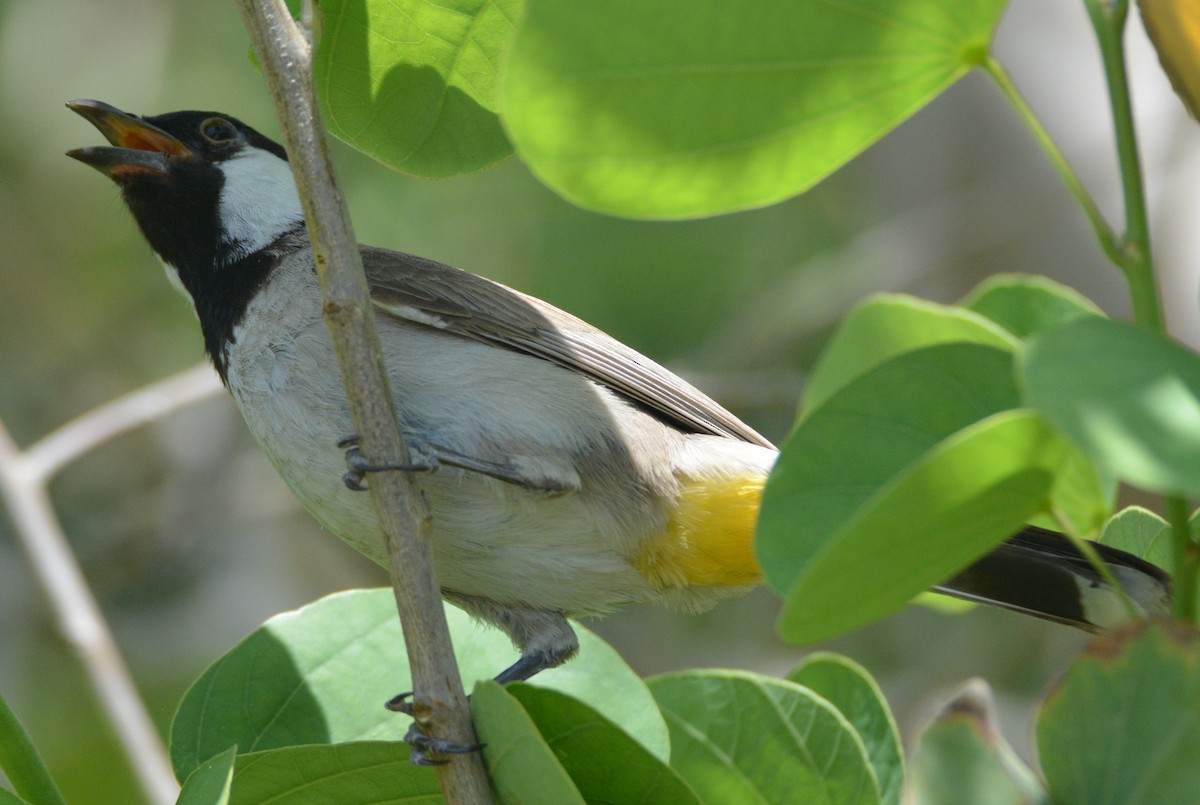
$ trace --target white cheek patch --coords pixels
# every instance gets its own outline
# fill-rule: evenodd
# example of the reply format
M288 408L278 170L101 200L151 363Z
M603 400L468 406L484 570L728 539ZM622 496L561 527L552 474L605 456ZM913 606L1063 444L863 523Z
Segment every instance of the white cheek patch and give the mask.
M225 177L219 200L219 218L235 259L254 252L272 243L303 220L301 205L289 164L268 151L249 147L231 159L218 164Z

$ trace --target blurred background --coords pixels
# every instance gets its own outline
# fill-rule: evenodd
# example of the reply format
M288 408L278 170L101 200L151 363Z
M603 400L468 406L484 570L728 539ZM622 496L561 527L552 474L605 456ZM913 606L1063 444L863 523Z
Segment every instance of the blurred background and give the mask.
M995 272L1036 272L1077 287L1115 316L1128 312L1124 288L1045 158L985 76L971 75L859 159L804 197L767 209L689 223L635 223L575 210L540 186L515 159L476 175L438 182L408 180L339 145L336 155L360 241L425 255L502 281L578 314L697 382L771 438L785 437L811 361L841 314L870 291L899 290L950 303ZM0 0L0 417L21 446L100 403L201 361L201 340L188 304L169 287L110 183L62 153L98 143L96 131L62 106L69 98L97 98L139 114L193 108L230 112L275 137L279 131L262 80L247 60L248 41L233 4L156 0ZM386 584L384 573L320 530L304 515L250 440L227 396L218 395L94 451L66 469L53 485L54 503L154 716L164 733L183 690L208 663L271 615L343 588ZM939 699L974 674L994 685L1008 735L1028 758L1031 704L1084 644L1081 633L983 609L958 617L912 606L892 618L823 647L849 654L877 675L909 739ZM0 691L27 725L72 803L140 802L74 657L61 640L4 512L0 511ZM1095 47L1081 2L1015 1L1001 26L996 51L1108 214L1121 215L1107 106ZM1136 18L1129 29L1132 79L1147 172L1155 246L1172 330L1184 342L1199 345L1200 131L1171 92ZM743 667L784 674L810 649L784 645L774 635L775 600L762 591L698 617L640 607L592 624L643 675L696 666Z

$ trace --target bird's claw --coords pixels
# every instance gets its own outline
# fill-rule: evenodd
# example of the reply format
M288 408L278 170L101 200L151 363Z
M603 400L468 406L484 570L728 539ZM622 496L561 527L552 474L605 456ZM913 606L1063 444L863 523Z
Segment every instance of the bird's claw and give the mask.
M410 761L416 765L433 766L446 764L450 760L437 757L443 755L468 754L479 751L483 748L484 744L478 744L467 746L458 744L446 739L436 738L427 735L415 721L410 727L403 741L413 748L410 754Z
M429 472L436 471L440 465L431 453L414 448L410 443L411 462L404 464L375 464L362 455L359 445L360 437L355 435L339 439L337 446L346 450L345 459L348 470L342 477L343 482L351 491L366 491L367 487L362 482L368 473L391 470L414 472Z
M412 748L409 761L417 765L430 766L443 765L450 761L434 757L442 755L467 754L481 750L484 744L465 746L446 739L437 738L427 735L418 723L414 721L403 740ZM413 716L415 710L410 700L413 692L407 692L395 696L384 705L388 710Z

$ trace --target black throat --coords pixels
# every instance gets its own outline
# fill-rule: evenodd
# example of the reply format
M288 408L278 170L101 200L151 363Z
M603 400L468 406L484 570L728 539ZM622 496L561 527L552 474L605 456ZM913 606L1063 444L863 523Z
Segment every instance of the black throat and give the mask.
M304 225L301 221L297 226L266 247L237 259L207 267L179 267L180 278L193 300L203 335L206 350L223 382L228 385L227 374L229 350L236 340L235 330L245 317L247 308L269 279L273 271L285 257L307 244L307 238Z

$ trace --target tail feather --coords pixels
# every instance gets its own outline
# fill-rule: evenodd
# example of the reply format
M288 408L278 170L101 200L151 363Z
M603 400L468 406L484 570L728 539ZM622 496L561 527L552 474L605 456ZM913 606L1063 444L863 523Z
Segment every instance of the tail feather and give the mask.
M960 598L1012 610L1091 631L1109 628L1128 618L1128 611L1120 596L1071 542L1063 535L1044 529L1030 526L934 590L938 592ZM1168 614L1171 608L1170 577L1162 569L1131 554L1095 542L1094 548L1131 601L1146 615Z

